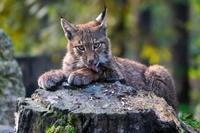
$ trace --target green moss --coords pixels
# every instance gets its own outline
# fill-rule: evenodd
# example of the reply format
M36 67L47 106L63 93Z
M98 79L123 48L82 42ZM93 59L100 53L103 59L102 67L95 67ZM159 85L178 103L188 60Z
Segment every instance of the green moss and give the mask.
M0 92L0 97L3 93L3 88L5 88L5 84L4 81L5 83L4 78L0 77L0 89L1 87Z
M77 117L76 119L75 115L70 115L72 116L68 117L68 121L67 125L65 129L66 129L67 133L77 133L77 129L75 123L77 121Z
M68 119L67 123L62 120L63 119L58 120L59 122L58 121L56 125L54 124L49 128L47 129L45 133L78 133L76 126L75 128L75 123L77 119L75 116L76 115L72 115L68 117Z
M47 129L45 133L53 133L55 129L55 126L54 125L52 126L48 129Z
M65 131L65 127L59 126L55 127L54 125L52 126L47 130L46 129L46 133L68 133L66 132Z
M75 125L75 123L77 120L76 116L73 114L69 116L68 119L68 125L76 126Z
M182 121L189 125L193 128L196 129L200 129L200 124L197 120L193 119L192 119L190 114L182 114L180 117Z
M67 125L65 128L66 133L77 133L77 129L74 127L70 125Z

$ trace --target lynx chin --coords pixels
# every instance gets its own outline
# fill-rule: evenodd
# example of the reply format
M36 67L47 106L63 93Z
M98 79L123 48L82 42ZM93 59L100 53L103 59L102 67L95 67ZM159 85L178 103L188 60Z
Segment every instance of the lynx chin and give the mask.
M90 84L92 82L107 79L124 79L126 85L131 86L137 89L142 89L153 92L159 96L164 98L168 104L172 106L176 112L178 104L177 102L176 91L173 80L171 76L167 70L163 67L159 65L153 65L148 67L144 65L134 61L127 59L112 56L111 45L109 38L107 36L106 31L107 25L106 21L107 9L105 8L103 12L94 20L84 24L80 24L76 25L70 23L65 19L61 17L61 25L65 35L68 40L67 49L66 55L63 60L62 69L58 70L52 70L41 75L38 80L38 85L42 88L48 90L54 90L56 86L61 85L62 82L67 82L71 85L78 86Z

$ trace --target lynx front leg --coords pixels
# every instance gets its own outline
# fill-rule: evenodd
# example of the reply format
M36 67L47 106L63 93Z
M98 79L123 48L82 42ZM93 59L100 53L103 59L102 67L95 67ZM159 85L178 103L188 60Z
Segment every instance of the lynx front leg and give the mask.
M97 73L94 71L87 68L83 68L78 70L77 70L73 72L69 75L68 82L70 85L75 85L79 86L82 85L86 85L92 82L97 80L99 77L98 73Z
M155 65L148 67L145 72L145 77L148 88L149 91L153 91L154 93L160 97L163 97L169 105L173 107L176 112L178 112L178 103L177 98L176 91L173 80L171 76L167 70L163 67L158 65Z
M63 81L65 81L67 78L66 74L61 70L52 70L50 71L45 73L39 77L38 82L39 87L40 87L47 90L54 90L56 86L57 85Z

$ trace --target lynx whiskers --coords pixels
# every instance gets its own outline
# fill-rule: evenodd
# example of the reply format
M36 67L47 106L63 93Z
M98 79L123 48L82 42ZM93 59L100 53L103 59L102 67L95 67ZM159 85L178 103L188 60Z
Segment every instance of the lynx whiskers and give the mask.
M152 91L159 96L164 98L168 103L170 105L177 111L177 104L176 90L173 81L170 74L164 67L157 65L153 65L149 67L131 60L115 57L112 56L111 45L109 38L107 37L106 30L107 26L106 19L107 9L105 8L103 12L94 20L84 24L75 25L70 23L65 19L61 17L61 25L65 35L68 40L67 51L63 61L62 69L58 70L52 70L41 75L38 80L38 85L42 88L49 90L54 90L56 86L60 85L60 83L67 81L71 85L80 86L89 84L92 82L97 81L103 79L113 78L119 79L123 79L127 82L125 84L133 87L137 89L143 89L148 91Z

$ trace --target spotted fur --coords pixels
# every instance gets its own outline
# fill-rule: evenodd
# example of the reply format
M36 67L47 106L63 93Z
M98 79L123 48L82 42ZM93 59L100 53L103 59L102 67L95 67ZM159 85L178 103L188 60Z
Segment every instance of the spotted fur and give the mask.
M126 83L125 84L133 87L137 89L143 89L148 91L152 91L159 96L164 98L168 103L170 105L177 111L177 104L176 92L174 84L172 79L168 71L163 67L158 65L154 65L149 67L131 60L115 57L112 56L111 49L111 44L109 39L106 34L106 28L107 26L106 21L106 17L107 9L105 9L96 19L85 24L73 25L63 18L61 18L61 25L64 31L66 38L68 39L67 52L63 60L62 70L53 70L45 73L39 77L38 81L38 85L42 88L49 90L52 90L54 87L63 82L66 81L71 85L86 85L92 82L105 79L112 78L125 79Z

